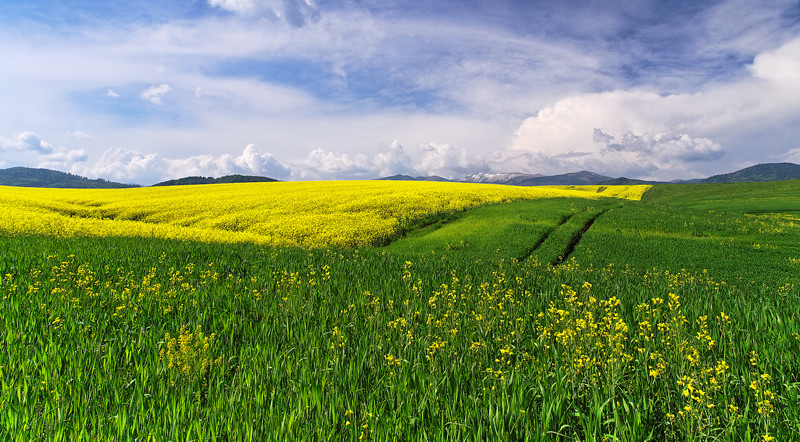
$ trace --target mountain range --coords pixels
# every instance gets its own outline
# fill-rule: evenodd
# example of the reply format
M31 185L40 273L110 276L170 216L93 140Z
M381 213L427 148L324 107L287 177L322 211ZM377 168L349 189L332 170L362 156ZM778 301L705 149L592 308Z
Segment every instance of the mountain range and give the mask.
M622 177L616 178L605 176L589 171L582 171L549 176L538 174L512 173L478 173L466 176L456 180L451 180L438 176L423 176L397 175L381 178L379 180L425 181L438 181L501 184L524 186L559 185L605 185L628 184L647 184L666 183L659 181L647 181ZM118 188L141 187L135 184L125 184L99 179L90 179L76 175L52 170L21 167L14 167L0 170L0 185L26 187L71 188ZM800 165L786 162L760 164L726 174L716 175L703 179L670 181L670 183L730 183L775 181L793 179L800 179ZM270 182L278 180L262 176L229 175L217 178L193 176L161 182L153 186L256 182Z
M620 185L643 184L686 183L731 183L776 181L794 179L800 179L800 164L785 163L769 163L756 165L726 174L716 175L703 179L664 181L649 181L622 177L616 178L605 176L589 171L584 171L548 176L537 174L513 173L478 173L466 176L456 180L447 180L438 176L426 177L413 177L406 175L396 175L380 179L387 180L444 181L478 183L501 184L525 186L558 185Z

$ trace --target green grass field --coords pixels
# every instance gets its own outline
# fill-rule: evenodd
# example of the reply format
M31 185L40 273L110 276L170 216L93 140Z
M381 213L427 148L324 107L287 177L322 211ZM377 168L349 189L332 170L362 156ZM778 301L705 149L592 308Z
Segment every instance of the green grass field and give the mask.
M58 239L0 236L0 440L773 440L795 440L800 428L800 181L774 183L654 186L640 202L562 198L487 206L442 218L386 246L353 250L309 250L126 238Z

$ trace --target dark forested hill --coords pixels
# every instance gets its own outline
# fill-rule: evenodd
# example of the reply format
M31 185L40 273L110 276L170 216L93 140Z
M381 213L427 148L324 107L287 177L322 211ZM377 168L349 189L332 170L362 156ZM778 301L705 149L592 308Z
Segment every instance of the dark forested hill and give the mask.
M24 187L67 188L120 188L139 187L138 185L132 184L125 184L113 182L102 179L90 179L80 176L68 173L46 169L19 167L13 167L6 169L0 169L0 185Z
M187 185L210 184L235 183L260 182L274 182L278 180L272 178L260 176L248 176L235 174L224 176L219 178L194 176L171 180L166 181L155 184L152 186L166 186Z
M785 162L783 163L772 163L760 164L742 169L738 171L725 174L717 175L710 177L702 181L706 183L728 183L751 182L757 182L778 181L792 179L800 179L800 165Z

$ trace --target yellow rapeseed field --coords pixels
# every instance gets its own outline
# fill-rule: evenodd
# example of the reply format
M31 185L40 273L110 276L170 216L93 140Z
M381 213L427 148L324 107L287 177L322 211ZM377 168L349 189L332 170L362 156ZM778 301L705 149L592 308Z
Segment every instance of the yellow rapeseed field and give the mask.
M612 197L638 200L650 186L574 186L528 187L456 183L381 181L329 181L226 184L120 189L56 189L0 187L0 235L40 234L61 237L86 236L96 237L113 236L147 237L229 243L243 242L279 246L326 247L361 247L385 242L405 226L438 213L455 212L481 205L530 199L561 197L599 198Z

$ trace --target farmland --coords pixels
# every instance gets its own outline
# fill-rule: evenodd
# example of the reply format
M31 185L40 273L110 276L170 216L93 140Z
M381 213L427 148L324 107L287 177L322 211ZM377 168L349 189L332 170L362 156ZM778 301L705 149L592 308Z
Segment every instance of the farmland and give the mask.
M405 183L282 183L88 191L3 188L0 192L0 326L5 332L0 345L0 439L279 440L574 440L791 440L800 430L800 295L800 182L762 184L543 188Z

